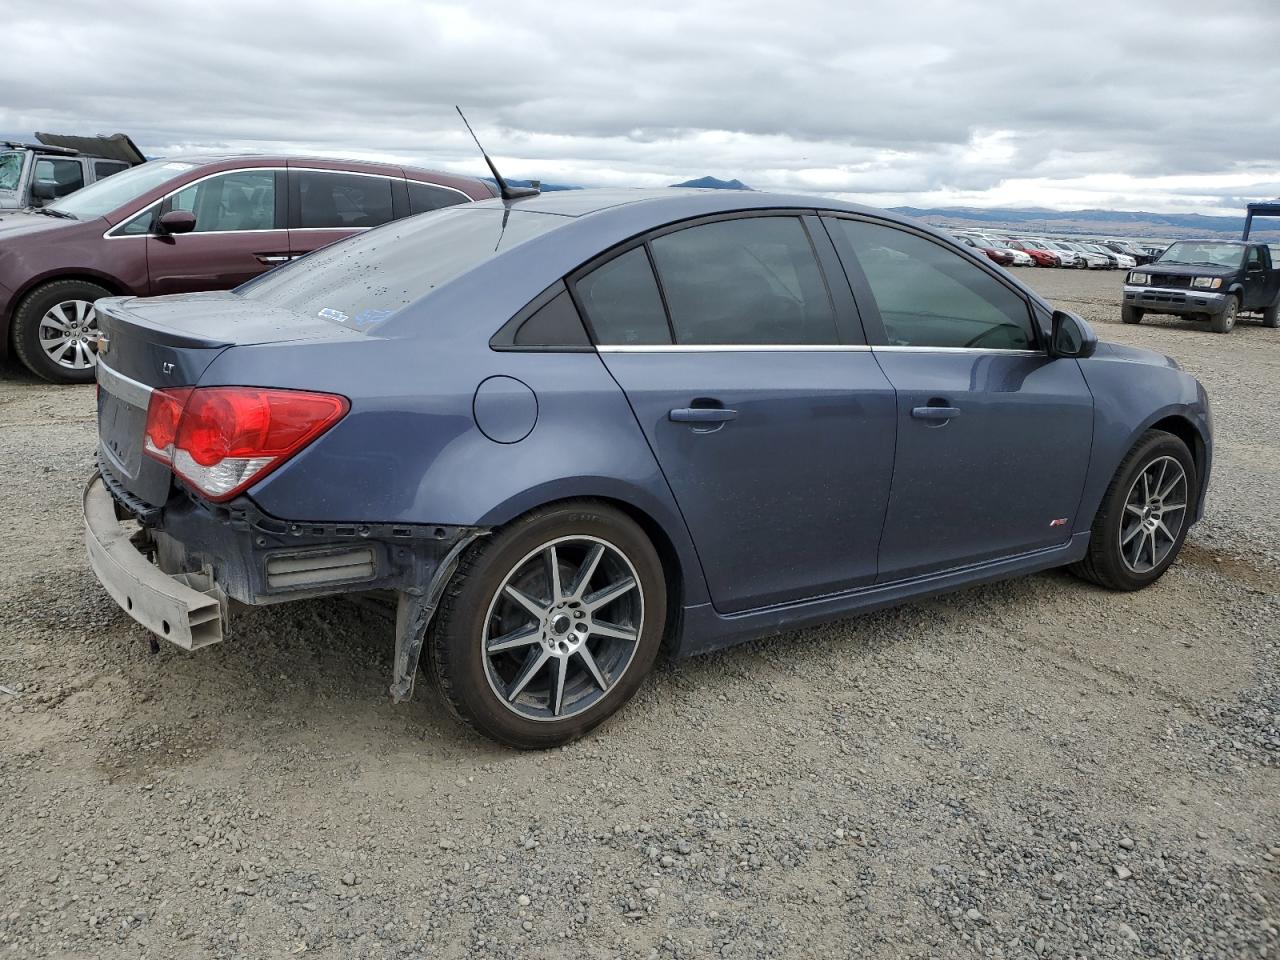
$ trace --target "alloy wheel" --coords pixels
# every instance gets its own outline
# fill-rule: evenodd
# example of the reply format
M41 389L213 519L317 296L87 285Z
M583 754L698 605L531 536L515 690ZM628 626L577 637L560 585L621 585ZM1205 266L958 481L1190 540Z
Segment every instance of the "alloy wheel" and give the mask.
M99 332L95 308L92 302L81 300L69 300L54 305L44 314L39 323L38 336L41 347L49 359L61 367L73 370L82 370L94 367L97 361L96 348Z
M1120 553L1125 566L1134 574L1146 574L1164 562L1176 544L1185 520L1188 494L1187 474L1181 463L1172 456L1161 456L1149 463L1135 479L1126 497L1120 524Z
M489 602L482 638L485 673L492 691L506 708L524 718L542 721L563 720L588 710L609 694L635 659L643 624L644 602L643 589L633 564L617 546L595 536L574 536L555 539L530 552L510 570Z

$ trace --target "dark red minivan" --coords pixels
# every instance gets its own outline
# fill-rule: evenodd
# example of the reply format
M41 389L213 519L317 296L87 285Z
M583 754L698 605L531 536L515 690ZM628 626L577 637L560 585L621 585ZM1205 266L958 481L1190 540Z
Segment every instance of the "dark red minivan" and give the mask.
M241 156L155 160L103 180L42 208L0 215L0 356L12 351L36 374L52 381L87 382L94 379L97 333L94 301L112 295L150 296L234 287L282 262L379 224L454 204L495 197L497 191L487 181L377 163L286 157Z

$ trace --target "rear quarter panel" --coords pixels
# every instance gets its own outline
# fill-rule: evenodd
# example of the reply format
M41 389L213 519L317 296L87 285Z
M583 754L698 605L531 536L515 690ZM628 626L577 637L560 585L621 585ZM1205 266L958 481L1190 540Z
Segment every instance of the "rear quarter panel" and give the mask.
M228 348L205 372L200 385L245 384L328 391L348 396L352 405L347 417L293 460L250 489L249 494L265 511L281 519L319 522L436 524L490 527L500 525L540 505L567 498L601 497L631 505L659 525L678 555L685 576L684 603L706 602L705 586L694 549L673 498L625 398L596 353L502 352L457 340L442 330L439 338L391 339L368 338L352 343L297 342ZM516 443L491 441L477 426L472 407L479 383L493 376L509 376L527 385L537 398L537 415L531 433Z

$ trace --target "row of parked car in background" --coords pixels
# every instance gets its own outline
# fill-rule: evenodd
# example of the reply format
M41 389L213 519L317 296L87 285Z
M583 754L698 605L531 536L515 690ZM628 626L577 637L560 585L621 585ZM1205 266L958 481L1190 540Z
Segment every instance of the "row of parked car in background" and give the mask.
M1153 261L1163 252L1164 246L1141 246L1131 241L1119 240L1070 240L1023 236L1005 236L968 232L960 232L953 235L959 242L980 252L996 263L1008 267L1030 266L1087 269L1130 269Z

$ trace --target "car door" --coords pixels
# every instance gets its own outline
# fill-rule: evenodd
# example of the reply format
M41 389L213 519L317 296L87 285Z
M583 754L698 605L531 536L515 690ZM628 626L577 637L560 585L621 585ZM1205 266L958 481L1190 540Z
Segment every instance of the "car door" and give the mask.
M146 241L150 292L154 295L233 288L289 258L288 232L284 227L283 172L272 169L241 169L212 174L184 186L162 202L159 215L176 210L190 211L197 221L192 232L169 236L152 230Z
M403 180L386 176L330 170L290 168L291 253L294 258L347 237L395 219L397 206L407 207L407 199L396 197L405 190Z
M1265 302L1269 302L1267 295L1269 278L1262 248L1256 245L1248 247L1244 259L1243 298L1242 309L1249 309L1261 306Z
M730 613L827 593L875 581L877 549L892 472L895 411L892 389L865 344L846 282L817 218L781 214L717 218L652 236L571 279L574 296L590 324L603 362L624 390L689 528L717 611ZM819 257L840 280L829 288Z
M898 437L892 489L878 561L881 583L1064 544L1073 530L1089 460L1093 426L1093 400L1076 360L1048 358L1027 296L1008 280L925 233L865 218L828 217L825 221L846 264L875 355L897 394Z

